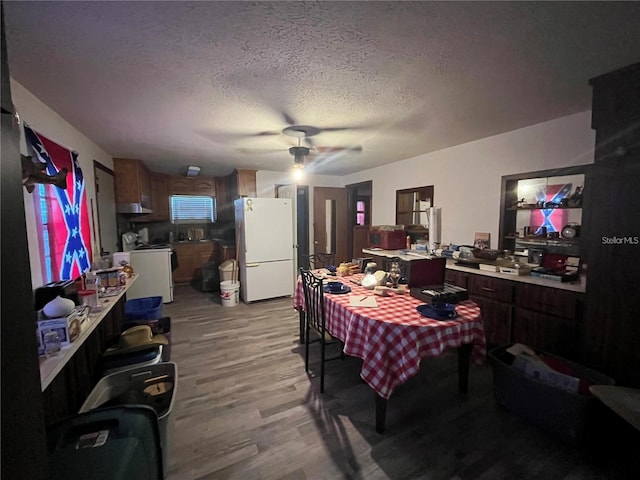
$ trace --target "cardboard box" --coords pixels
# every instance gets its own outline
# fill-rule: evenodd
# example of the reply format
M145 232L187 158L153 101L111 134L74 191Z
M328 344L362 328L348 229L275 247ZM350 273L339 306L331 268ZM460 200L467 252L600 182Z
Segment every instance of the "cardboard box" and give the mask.
M42 311L38 311L38 332L40 339L40 343L44 345L44 334L48 331L53 330L57 330L60 340L61 346L66 346L75 340L80 333L81 329L81 323L88 317L88 310L83 306L79 306L65 317L55 318L48 318Z

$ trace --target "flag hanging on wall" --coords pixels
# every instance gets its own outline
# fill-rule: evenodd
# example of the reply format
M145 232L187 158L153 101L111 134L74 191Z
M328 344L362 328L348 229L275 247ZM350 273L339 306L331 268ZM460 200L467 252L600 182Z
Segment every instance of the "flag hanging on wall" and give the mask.
M46 281L51 281L75 279L91 267L91 241L90 226L83 172L79 166L76 152L61 146L35 131L25 124L24 128L27 147L34 159L46 164L47 175L54 175L64 168L68 169L67 180L67 188L63 189L52 185L44 185L46 202L40 202L38 225L41 244L41 256L45 253L43 261L47 263Z

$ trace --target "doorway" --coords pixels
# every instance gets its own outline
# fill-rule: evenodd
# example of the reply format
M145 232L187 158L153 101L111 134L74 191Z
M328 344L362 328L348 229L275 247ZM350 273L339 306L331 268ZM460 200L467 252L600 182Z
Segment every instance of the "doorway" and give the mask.
M313 223L314 253L335 253L336 263L350 261L352 257L348 244L349 223L348 218L348 200L347 189L330 187L314 187L314 219Z
M349 224L348 233L348 247L353 258L358 258L362 256L362 249L369 247L368 237L372 214L371 210L372 202L372 181L366 181L355 184L347 185L346 187L348 194L348 220Z
M118 241L116 209L115 198L115 183L113 171L98 162L94 160L94 169L96 196L96 203L97 227L99 243L101 249L100 253L107 252L112 253L118 251Z

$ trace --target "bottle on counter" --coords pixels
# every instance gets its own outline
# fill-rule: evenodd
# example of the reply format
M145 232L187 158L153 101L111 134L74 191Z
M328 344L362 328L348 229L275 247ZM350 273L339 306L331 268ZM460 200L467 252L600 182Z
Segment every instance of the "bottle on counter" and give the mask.
M169 233L169 244L173 244L174 242L174 233L175 232L171 231Z

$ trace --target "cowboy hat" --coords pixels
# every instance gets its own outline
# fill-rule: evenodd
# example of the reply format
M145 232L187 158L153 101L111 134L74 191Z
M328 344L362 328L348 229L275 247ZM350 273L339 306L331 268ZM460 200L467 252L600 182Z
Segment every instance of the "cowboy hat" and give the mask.
M109 356L116 355L138 351L151 348L160 345L166 346L169 342L163 334L152 335L151 327L148 325L138 325L124 331L120 336L117 344L109 348L104 352L103 356Z

